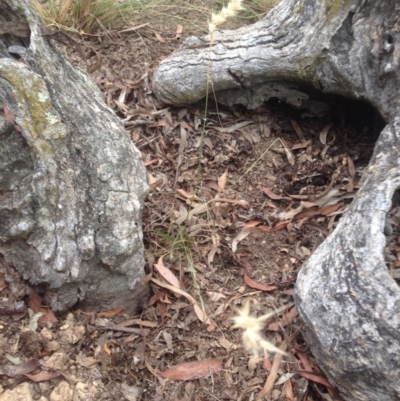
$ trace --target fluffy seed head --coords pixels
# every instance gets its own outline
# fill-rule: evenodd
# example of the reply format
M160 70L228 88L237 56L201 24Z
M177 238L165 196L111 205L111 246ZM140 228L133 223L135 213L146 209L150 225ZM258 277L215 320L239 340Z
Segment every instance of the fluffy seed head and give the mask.
M223 18L223 22L225 22L227 18L228 18L232 17L236 15L236 11L226 7L223 7L220 12L220 16Z
M229 18L235 16L237 12L243 9L242 4L242 0L231 0L226 6L222 8L218 14L212 12L211 22L209 22L209 32L211 36L211 44L214 38L214 33L217 27L225 22Z
M248 300L242 309L238 310L238 314L232 318L234 322L233 328L238 328L243 329L242 340L245 348L257 356L263 353L265 358L269 352L274 352L286 355L286 353L278 348L270 342L265 339L261 332L264 327L266 321L270 319L275 314L282 310L282 307L281 309L259 317L251 316L250 313L250 304Z
M216 26L220 25L226 21L226 17L223 16L222 13L217 13L219 14L212 13L211 22Z
M239 11L243 9L242 4L242 0L231 0L228 4L228 8L230 8L234 11Z

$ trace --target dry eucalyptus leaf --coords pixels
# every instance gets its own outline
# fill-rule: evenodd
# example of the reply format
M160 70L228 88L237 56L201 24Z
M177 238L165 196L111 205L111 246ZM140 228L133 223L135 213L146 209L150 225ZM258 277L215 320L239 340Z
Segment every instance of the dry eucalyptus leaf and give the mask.
M218 373L222 368L222 360L213 358L204 360L192 362L187 362L170 368L165 371L160 373L161 377L167 378L171 380L194 380L198 378L207 376L213 373Z
M18 365L0 365L0 375L6 375L10 377L14 377L23 375L31 372L35 370L39 365L38 359L37 361L35 358L24 363L22 363Z
M261 231L256 227L249 227L244 229L233 239L231 247L233 253L235 253L236 252L238 243L242 241L244 239L249 235L254 232L256 232L260 233Z
M349 175L353 178L355 177L356 173L355 166L353 161L351 157L347 155L347 160Z
M244 127L250 124L255 124L255 122L253 121L243 121L245 122L238 123L232 126L228 127L221 127L213 126L212 129L214 129L220 132L225 133L231 133Z
M305 142L305 138L302 130L300 126L294 119L290 120L291 124L295 131L301 141L301 142Z
M275 194L272 190L266 187L263 187L262 189L265 194L270 198L274 200L291 200L291 198L289 197L279 195Z
M327 144L327 136L330 130L333 126L335 124L331 123L324 127L319 135L319 139L322 144L325 145Z
M160 257L158 261L154 266L162 277L169 283L175 287L180 289L180 283L178 279L172 272L169 268L165 267L163 263L163 259L164 255Z
M226 186L227 180L228 166L225 171L218 179L218 185L222 192L223 191L224 191Z

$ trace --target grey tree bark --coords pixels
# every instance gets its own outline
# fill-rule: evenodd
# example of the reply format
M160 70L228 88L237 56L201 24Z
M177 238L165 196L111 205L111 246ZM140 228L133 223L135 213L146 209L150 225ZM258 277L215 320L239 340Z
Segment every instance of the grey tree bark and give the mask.
M387 214L391 207L395 191L400 188L400 165L398 157L400 146L399 84L400 80L400 3L396 0L284 0L260 22L234 31L223 31L216 35L216 42L210 47L208 37L188 40L179 51L162 62L154 74L153 90L163 103L183 104L197 101L206 95L208 72L218 99L228 103L243 103L253 108L270 97L279 97L293 104L300 105L308 96L297 89L298 83L308 83L321 91L367 101L377 109L387 124L377 141L374 154L363 176L363 183L347 214L341 220L333 234L322 244L302 268L296 283L295 298L303 324L304 335L321 367L347 401L400 401L400 289L390 275L384 261L383 252L385 245L384 227Z
M0 250L9 264L22 273L23 277L46 292L46 297L53 310L64 310L79 301L86 307L104 309L123 307L134 312L146 299L147 287L140 284L144 274L144 264L141 219L143 200L148 191L146 174L140 153L134 146L115 114L105 104L97 87L87 74L71 65L59 51L40 25L29 0L4 0L0 4L0 138ZM16 61L22 53L24 59Z

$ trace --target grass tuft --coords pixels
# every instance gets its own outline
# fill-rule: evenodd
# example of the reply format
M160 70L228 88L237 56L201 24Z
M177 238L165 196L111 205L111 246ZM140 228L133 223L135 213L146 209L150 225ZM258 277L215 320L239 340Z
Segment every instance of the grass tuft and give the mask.
M90 34L103 30L107 30L125 25L135 13L139 13L143 6L143 2L136 0L124 0L120 1L116 0L46 0L43 4L36 0L32 0L37 11L46 25L56 27L60 29L81 32L79 33Z
M193 1L181 0L31 0L37 11L46 25L69 31L73 31L85 34L92 34L122 27L131 26L146 22L166 25L175 24L183 24L192 28L194 32L203 33L210 31L205 21L210 9L217 7L222 7L221 12L212 16L217 19L211 21L216 27L222 23L222 19L230 18L234 25L226 28L232 28L261 19L272 7L281 0L249 0L239 9L243 11L235 18L231 18L237 11L233 11L239 0L232 1L225 6L221 0L197 0Z

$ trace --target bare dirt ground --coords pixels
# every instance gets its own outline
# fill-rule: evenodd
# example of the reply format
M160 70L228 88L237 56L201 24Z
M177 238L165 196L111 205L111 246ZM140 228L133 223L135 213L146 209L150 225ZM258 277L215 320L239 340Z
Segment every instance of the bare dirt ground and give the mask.
M158 26L151 24L134 30L97 37L75 38L79 46L59 44L73 62L88 71L101 90L105 101L121 117L132 140L142 153L152 190L146 202L143 218L148 278L152 293L148 306L139 316L129 316L119 309L92 314L76 309L56 317L41 304L41 300L3 261L0 267L0 285L3 313L9 300L20 301L23 312L0 316L0 375L3 392L0 400L180 400L311 400L340 400L319 370L301 336L301 326L293 300L294 283L301 265L334 228L357 190L361 174L371 156L380 122L369 118L371 110L343 99L322 98L329 108L321 117L307 111L294 109L274 100L253 111L209 106L203 135L204 103L177 108L160 105L151 93L151 75L159 61L175 50L190 32L177 33L176 26ZM255 356L244 348L240 330L232 329L232 317L250 300L252 313L260 315L284 307L282 311L265 324L264 337L288 353ZM38 323L31 316L40 310L43 314ZM396 262L398 245L390 248ZM9 367L18 358L24 363ZM191 296L199 306L197 314Z

